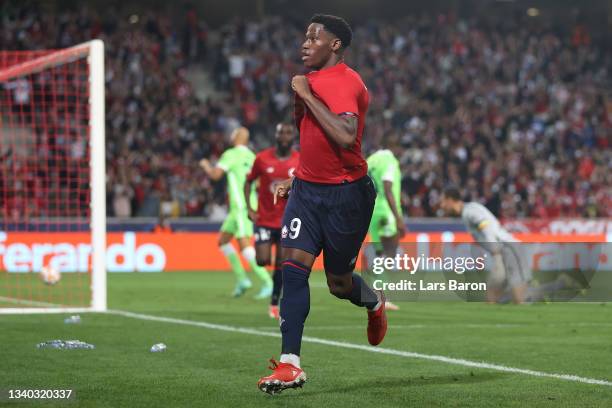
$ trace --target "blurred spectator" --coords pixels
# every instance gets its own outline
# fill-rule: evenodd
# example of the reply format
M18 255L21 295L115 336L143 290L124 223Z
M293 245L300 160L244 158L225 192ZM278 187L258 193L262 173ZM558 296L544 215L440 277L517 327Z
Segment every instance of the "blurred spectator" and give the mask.
M170 194L166 194L162 199L160 206L160 215L165 218L174 218L180 216L180 209L178 201L170 196Z
M122 183L118 183L113 186L114 193L113 202L113 208L115 216L124 218L132 216L131 200L134 193L130 186Z

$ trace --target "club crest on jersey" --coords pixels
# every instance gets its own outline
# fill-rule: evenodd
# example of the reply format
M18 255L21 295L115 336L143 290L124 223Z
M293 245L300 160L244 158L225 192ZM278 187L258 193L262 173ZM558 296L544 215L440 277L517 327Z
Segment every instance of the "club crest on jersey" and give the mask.
M274 171L274 167L268 167L266 170L267 173L273 173Z
M286 238L288 234L288 229L286 225L285 224L282 228L281 233L281 238Z

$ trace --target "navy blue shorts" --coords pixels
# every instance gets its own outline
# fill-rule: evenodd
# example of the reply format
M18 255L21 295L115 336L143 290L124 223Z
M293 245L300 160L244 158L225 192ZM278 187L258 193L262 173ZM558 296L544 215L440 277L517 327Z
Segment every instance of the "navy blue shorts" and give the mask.
M285 248L297 248L317 256L323 251L325 273L340 275L353 272L359 251L368 230L374 206L376 194L372 181L367 175L360 179L351 183L329 185L313 183L295 178L293 182L283 218L281 233L281 246Z

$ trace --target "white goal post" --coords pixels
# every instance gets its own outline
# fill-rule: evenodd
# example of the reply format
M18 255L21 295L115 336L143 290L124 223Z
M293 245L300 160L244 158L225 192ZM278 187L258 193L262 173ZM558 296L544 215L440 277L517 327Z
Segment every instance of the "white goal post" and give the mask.
M84 193L81 187L72 187L69 179L66 189L74 188L76 191L61 191L63 184L52 180L44 180L48 185L59 190L47 192L71 200L75 194L83 194L77 199L73 200L77 203L55 204L59 206L81 205L82 219L88 218L84 224L89 223L90 246L91 260L87 271L79 270L86 280L82 285L87 291L81 305L75 301L76 295L71 294L70 276L75 274L62 274L62 280L53 287L46 287L38 278L36 266L30 265L28 270L23 273L12 273L0 263L0 314L39 313L76 313L90 311L103 311L107 310L106 271L106 192L105 145L105 96L104 43L97 39L66 49L39 53L33 52L31 56L15 58L16 63L10 63L0 66L0 95L4 92L5 96L1 102L5 104L0 112L0 136L4 131L5 135L1 140L16 140L15 134L24 133L35 135L29 137L33 140L38 140L42 137L37 134L41 126L35 119L36 115L43 117L57 115L56 110L49 114L50 108L28 107L26 115L9 94L13 88L8 85L17 81L25 82L29 86L31 97L30 104L34 105L33 88L48 69L51 83L56 75L62 80L46 89L62 89L65 95L75 96L71 86L84 91L74 98L80 98L77 108L61 111L63 115L77 115L77 119L69 119L74 122L83 121L83 125L78 128L83 135L84 151L89 153L88 163L89 189ZM27 215L15 222L9 219L11 209L19 218L19 210L14 209L18 204L4 202L4 215L0 214L0 234L10 238L13 230L6 226L22 223L37 225L46 223L56 228L62 221L64 214L54 213L50 210L41 211ZM19 197L27 197L27 193L16 191L20 186L11 186L19 178L9 171L18 167L14 164L12 168L3 169L4 175L3 186L9 185L5 201L9 201L12 194ZM61 235L63 231L73 232L72 227L54 230L47 228L38 230L50 235L56 232ZM80 64L74 70L76 75L65 69L67 74L55 74L71 64ZM39 99L43 104L56 97L55 92L51 98L47 90ZM19 51L0 51L0 58L8 59L7 55L17 55ZM57 294L39 296L36 290L45 291L55 290ZM86 164L76 169L81 172L86 183L87 173ZM76 81L86 76L81 85L73 85L70 81ZM89 196L89 208L81 203L86 202L83 193ZM15 149L6 148L7 154L14 154ZM2 293L3 275L7 289ZM45 171L37 168L31 172L38 174ZM69 281L61 288L65 275ZM39 141L31 143L38 149ZM88 99L80 96L88 92ZM18 291L9 285L18 286ZM28 281L32 288L27 289ZM34 157L42 162L43 158ZM68 91L60 87L68 87ZM88 162L85 157L82 162ZM84 108L88 103L88 109ZM69 121L62 119L64 123Z

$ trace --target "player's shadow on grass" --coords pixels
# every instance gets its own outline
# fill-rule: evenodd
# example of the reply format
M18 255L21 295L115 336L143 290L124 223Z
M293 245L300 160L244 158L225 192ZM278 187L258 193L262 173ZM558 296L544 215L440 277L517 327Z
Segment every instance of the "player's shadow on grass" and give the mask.
M491 372L469 372L462 374L434 376L413 376L405 377L399 376L374 378L359 382L354 383L349 386L341 387L321 387L317 389L308 389L309 383L305 385L301 393L285 393L289 396L299 397L310 394L331 393L349 393L365 389L382 391L389 390L397 390L402 388L419 387L430 385L461 384L471 384L496 380L508 375L507 373Z

